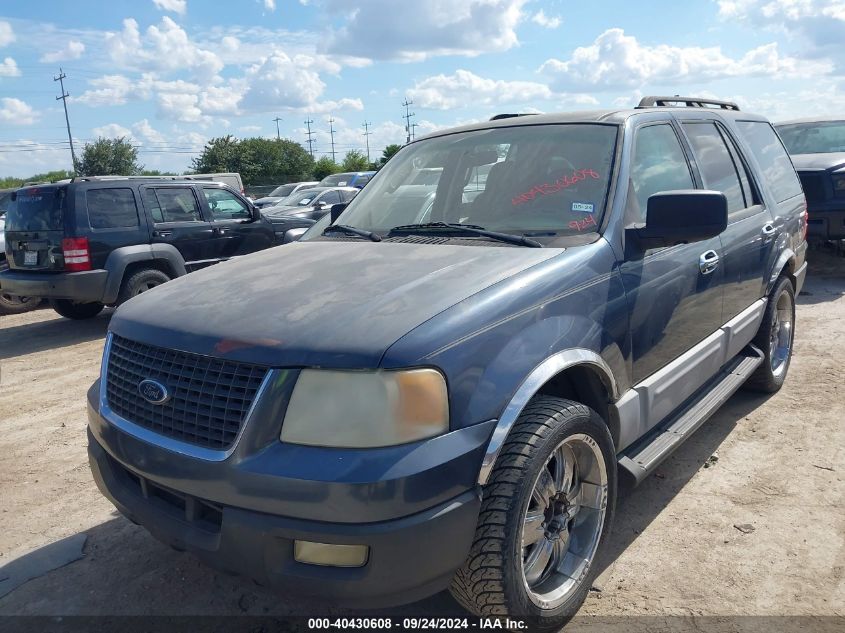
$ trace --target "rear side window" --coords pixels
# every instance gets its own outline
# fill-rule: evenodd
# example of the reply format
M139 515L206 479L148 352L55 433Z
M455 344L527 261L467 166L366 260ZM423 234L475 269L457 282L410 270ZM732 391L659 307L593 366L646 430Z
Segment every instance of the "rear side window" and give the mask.
M779 138L770 124L766 122L756 121L738 121L737 126L760 165L765 180L778 203L802 193L800 182L787 153Z
M127 188L117 188L115 189L91 189L86 192L86 200L90 225L92 229L129 228L139 226L137 208L133 191Z
M5 217L5 231L30 231L63 230L64 190L55 188L35 188L21 189L16 192Z
M193 192L191 188L170 187L166 188L146 189L145 194L145 201L155 222L173 222L202 221L202 217Z
M683 123L684 130L690 142L706 189L723 192L728 200L728 211L733 212L746 208L745 199L736 166L720 133L715 124L709 123Z
M648 198L653 194L664 191L691 189L695 188L687 160L674 129L668 124L658 124L638 129L635 141L634 155L631 165L631 174L628 201L628 217L632 222L645 222Z

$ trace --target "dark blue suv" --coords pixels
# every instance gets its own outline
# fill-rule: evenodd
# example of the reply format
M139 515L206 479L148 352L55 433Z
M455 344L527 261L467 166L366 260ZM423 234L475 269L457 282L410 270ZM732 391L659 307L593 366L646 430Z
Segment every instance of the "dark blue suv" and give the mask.
M742 385L771 393L782 387L789 367L795 323L794 299L805 277L805 201L798 178L777 134L765 119L739 111L735 104L690 98L646 98L636 109L511 117L436 133L405 146L346 208L336 207L297 242L175 280L122 305L111 321L100 380L89 390L89 461L99 488L125 515L176 548L189 550L217 568L250 576L265 585L362 608L413 601L447 588L475 615L524 617L534 628L557 628L579 608L598 569L594 563L611 527L619 471L641 481Z

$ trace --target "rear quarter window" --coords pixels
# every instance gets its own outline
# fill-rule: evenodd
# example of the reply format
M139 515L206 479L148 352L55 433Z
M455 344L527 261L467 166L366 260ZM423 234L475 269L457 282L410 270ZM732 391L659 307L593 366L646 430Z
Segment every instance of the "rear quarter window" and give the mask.
M128 188L109 188L107 189L93 189L86 192L86 200L90 225L92 229L131 228L140 226L134 192Z
M750 148L760 166L764 180L775 197L777 202L782 202L792 197L803 194L800 182L784 146L772 127L768 122L760 121L737 121L737 127Z

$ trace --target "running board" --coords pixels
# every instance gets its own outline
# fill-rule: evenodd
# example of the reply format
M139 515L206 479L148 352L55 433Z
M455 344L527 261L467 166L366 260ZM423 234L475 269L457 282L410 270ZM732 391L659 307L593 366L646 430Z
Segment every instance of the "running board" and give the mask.
M697 430L712 414L716 412L764 361L764 353L754 346L749 344L704 387L694 399L650 434L622 453L618 463L634 477L636 486L640 483L685 440Z

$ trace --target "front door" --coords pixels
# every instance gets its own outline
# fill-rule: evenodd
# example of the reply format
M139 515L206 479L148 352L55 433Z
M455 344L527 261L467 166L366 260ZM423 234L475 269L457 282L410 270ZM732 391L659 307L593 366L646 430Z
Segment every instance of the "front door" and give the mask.
M202 192L215 236L215 250L218 258L225 259L254 252L271 246L273 241L273 232L263 222L253 221L251 212L247 204L232 192L218 187L203 187Z

